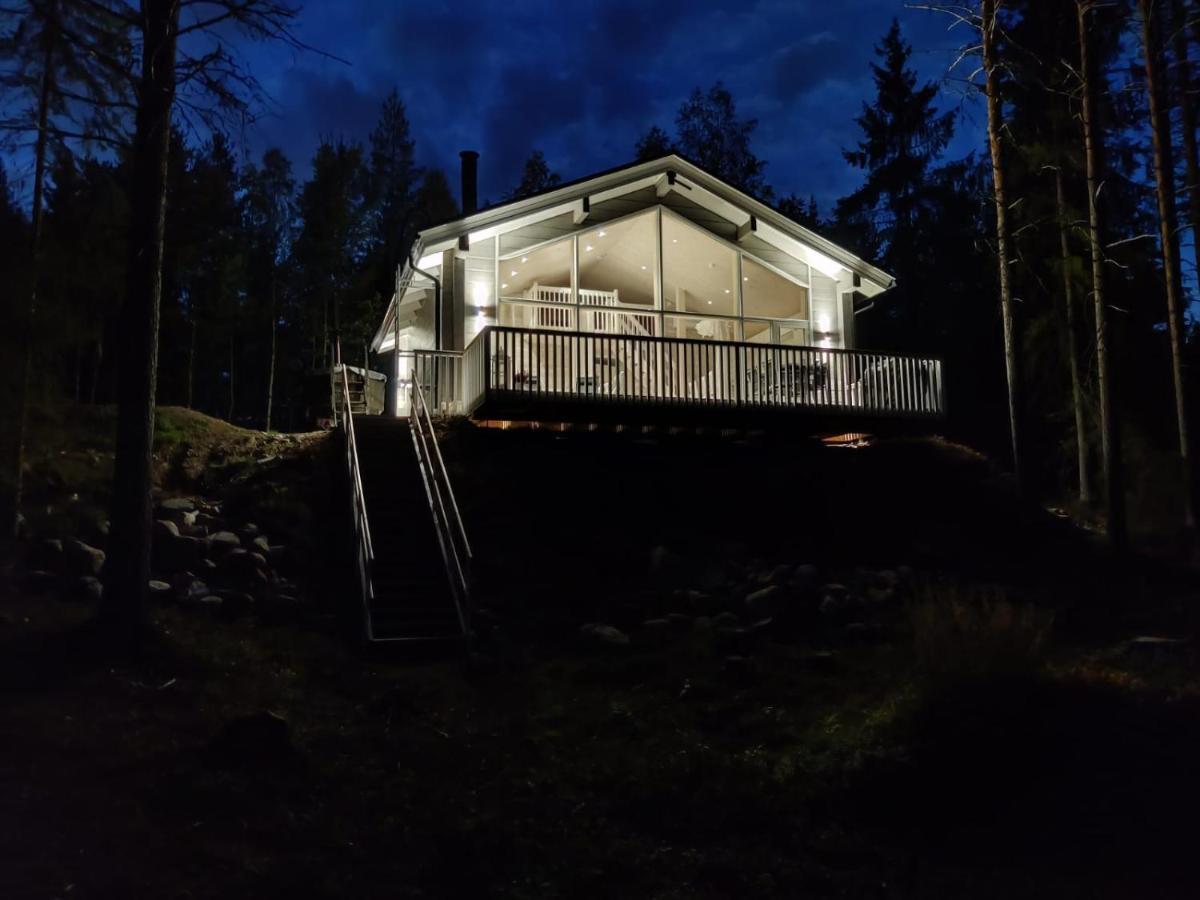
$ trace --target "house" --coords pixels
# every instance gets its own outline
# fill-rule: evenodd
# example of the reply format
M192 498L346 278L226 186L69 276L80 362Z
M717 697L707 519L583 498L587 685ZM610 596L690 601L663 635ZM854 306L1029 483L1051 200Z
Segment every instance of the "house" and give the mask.
M493 419L658 421L695 419L732 423L803 415L828 419L830 425L938 419L945 413L941 360L864 351L856 345L855 317L894 285L894 277L674 154L574 181L531 197L476 210L477 153L462 152L463 217L420 232L397 276L395 293L372 344L391 380L386 411L406 416L413 381L435 411Z

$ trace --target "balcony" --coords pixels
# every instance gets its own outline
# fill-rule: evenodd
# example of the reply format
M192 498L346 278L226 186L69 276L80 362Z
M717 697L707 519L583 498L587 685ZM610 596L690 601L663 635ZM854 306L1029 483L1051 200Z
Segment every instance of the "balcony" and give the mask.
M647 334L585 332L491 325L480 332L462 353L413 351L412 375L421 382L435 409L446 415L469 415L477 418L662 423L706 422L743 426L784 417L816 416L831 425L868 426L873 420L937 421L945 415L943 366L941 359L816 347L658 337Z

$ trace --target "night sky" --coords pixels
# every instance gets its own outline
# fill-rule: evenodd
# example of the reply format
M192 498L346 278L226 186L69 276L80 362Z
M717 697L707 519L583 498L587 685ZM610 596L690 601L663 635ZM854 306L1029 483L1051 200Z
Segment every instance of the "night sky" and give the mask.
M759 119L753 150L768 162L766 178L780 193L816 194L824 213L860 180L840 154L859 137L853 119L874 92L869 66L876 43L896 16L914 49L913 64L923 79L942 79L963 37L941 15L905 8L901 0L653 0L523 0L402 3L373 0L309 0L296 26L300 39L346 62L260 45L244 46L245 57L274 101L275 110L255 125L249 136L255 150L278 144L292 157L298 177L307 177L312 153L321 135L366 140L385 94L397 87L408 109L419 164L443 167L457 191L458 149L480 150L480 200L497 199L518 182L523 161L534 147L543 150L551 167L567 180L629 162L636 138L655 122L672 131L675 111L691 89L721 79L732 90L741 116ZM951 155L982 146L980 114L974 105L967 107ZM941 101L945 107L962 107L959 88L949 85Z

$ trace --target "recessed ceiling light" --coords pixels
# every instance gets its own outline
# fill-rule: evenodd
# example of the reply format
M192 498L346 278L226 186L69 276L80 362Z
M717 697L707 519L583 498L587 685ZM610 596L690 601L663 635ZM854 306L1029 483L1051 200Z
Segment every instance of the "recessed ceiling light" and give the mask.
M606 232L602 230L598 233L598 236L602 238L606 236Z
M506 284L502 284L501 287L503 289L507 289L508 285Z
M672 238L672 243L677 243L677 239Z
M526 263L528 261L528 257L522 257L521 260L522 263Z
M731 291L730 289L726 289L725 288L724 293L728 294L732 292Z
M590 251L594 248L590 245L588 245L585 247L585 251Z
M708 305L712 305L713 301L709 300L708 302L707 300Z
M746 275L743 279L744 282L748 282L749 281L749 277L747 276Z
M646 265L642 265L641 268L642 270L646 270L647 268L647 266Z
M518 272L515 270L511 270L510 273L510 277L515 277L515 276Z

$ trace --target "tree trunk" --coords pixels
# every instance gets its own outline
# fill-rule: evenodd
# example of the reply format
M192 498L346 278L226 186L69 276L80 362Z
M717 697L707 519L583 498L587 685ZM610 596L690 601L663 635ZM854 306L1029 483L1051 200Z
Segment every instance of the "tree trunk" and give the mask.
M1174 18L1174 46L1177 67L1187 184L1189 221L1193 234L1193 249L1196 271L1200 274L1200 152L1197 145L1197 116L1194 100L1191 94L1188 30L1186 26L1186 10L1181 0L1173 0ZM1200 32L1200 16L1196 27Z
M274 274L272 272L270 309L271 321L270 360L269 366L265 429L267 432L271 432L274 382L276 361L277 337L276 290L276 283Z
M229 342L229 389L227 421L233 423L235 408L235 339L231 334Z
M1177 422L1179 452L1182 465L1185 509L1185 526L1189 531L1194 529L1196 522L1195 483L1184 375L1184 331L1174 171L1171 149L1169 108L1163 106L1159 29L1153 20L1149 0L1138 0L1145 62L1146 88L1155 171L1155 182L1161 250L1166 288L1167 315Z
M1081 504L1088 505L1091 501L1085 408L1082 389L1078 329L1070 268L1069 234L1063 177L1061 164L1055 169L1056 207L1060 236L1060 248L1062 267L1064 304L1066 315L1068 361L1072 390L1078 462L1078 496Z
M104 330L107 324L102 321L99 335L93 357L93 369L92 378L90 386L90 402L93 406L97 403L98 387L101 371L103 358L104 336Z
M194 364L196 349L196 342L197 324L195 320L193 311L193 317L190 323L190 330L187 371L186 380L186 401L185 405L188 410L193 409L194 395L193 396L194 384Z
M54 55L57 38L57 0L49 0L43 31L42 73L39 89L32 214L30 287L23 325L22 358L17 403L17 418L15 432L12 438L12 491L5 501L3 516L5 536L16 538L20 528L24 481L25 440L27 427L34 358L33 350L40 275L40 252L44 218L43 202L48 132L48 122L53 76Z
M1077 20L1080 49L1081 95L1081 111L1088 192L1089 237L1096 336L1096 349L1102 458L1107 518L1107 535L1110 546L1117 552L1123 552L1126 542L1125 504L1119 424L1114 406L1107 309L1104 288L1104 267L1098 194L1100 186L1101 146L1102 134L1095 126L1095 103L1088 17L1092 9L1092 0L1077 0Z
M121 311L117 432L103 616L127 649L136 649L145 626L146 591L150 567L152 464L159 324L170 125L175 89L176 45L180 7L178 0L141 0L141 24L143 43L131 182L127 292Z
M1005 176L1001 131L1003 126L996 45L997 0L982 0L982 25L983 63L985 72L989 147L991 155L999 264L999 281L1008 394L1009 421L1013 470L1019 486L1023 486L1022 458L1020 448L1019 414L1020 404L1020 371L1018 366L1009 265L1009 238Z

